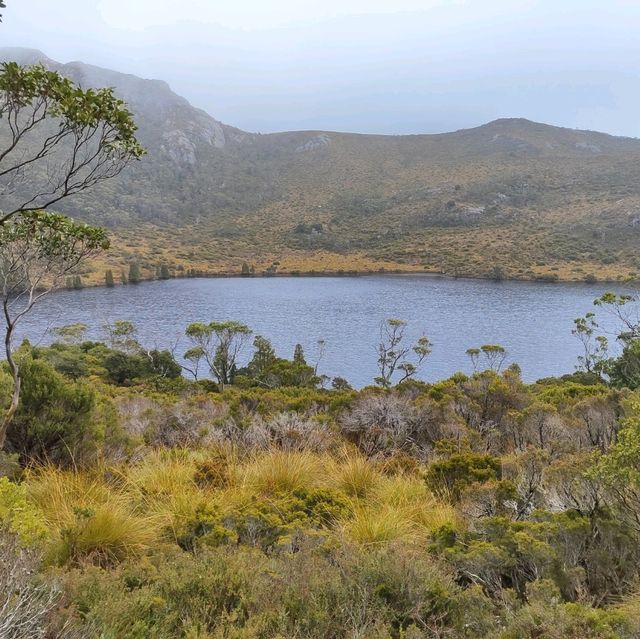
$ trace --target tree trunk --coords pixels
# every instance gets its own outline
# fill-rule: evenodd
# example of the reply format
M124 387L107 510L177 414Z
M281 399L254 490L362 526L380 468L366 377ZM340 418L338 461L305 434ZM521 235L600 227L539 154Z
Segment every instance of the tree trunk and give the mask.
M13 357L11 345L14 326L9 324L6 331L5 338L5 347L6 357L11 375L13 380L13 388L11 402L4 415L0 427L0 451L3 450L6 440L8 429L18 408L20 395L21 381L19 368Z

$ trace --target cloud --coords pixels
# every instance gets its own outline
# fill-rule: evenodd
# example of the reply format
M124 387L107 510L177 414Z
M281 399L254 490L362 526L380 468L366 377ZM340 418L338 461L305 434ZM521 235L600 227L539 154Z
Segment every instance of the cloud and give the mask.
M61 62L76 59L148 77L167 79L174 89L217 118L247 130L270 131L302 128L387 133L435 132L473 126L496 117L523 117L571 127L588 127L618 134L640 135L640 123L635 106L640 98L639 50L640 4L626 0L562 0L465 0L327 0L219 1L115 0L10 0L0 32L5 44L38 47Z

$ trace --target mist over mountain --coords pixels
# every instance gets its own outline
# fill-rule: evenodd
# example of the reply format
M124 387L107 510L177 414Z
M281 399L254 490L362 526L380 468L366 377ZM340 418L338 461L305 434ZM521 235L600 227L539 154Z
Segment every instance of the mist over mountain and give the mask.
M327 10L305 8L287 13L310 14L306 19L278 20L277 3L241 14L232 7L188 0L178 14L164 1L139 0L135 3L68 0L62 12L43 0L31 0L23 5L15 3L4 19L3 44L29 45L45 49L50 56L63 60L78 59L148 77L167 79L176 91L221 120L250 131L269 132L297 129L318 129L395 134L441 132L477 126L494 119L516 115L561 126L599 130L620 135L640 136L640 126L635 107L640 98L639 44L635 34L640 23L640 5L626 0L553 2L545 0L475 2L452 0L397 3L395 12L376 13L376 2L351 10L352 3L327 2ZM73 28L81 21L83 33Z

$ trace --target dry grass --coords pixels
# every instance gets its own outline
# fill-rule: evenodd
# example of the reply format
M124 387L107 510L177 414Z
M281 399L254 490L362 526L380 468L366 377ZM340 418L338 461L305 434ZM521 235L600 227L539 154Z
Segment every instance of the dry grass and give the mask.
M308 488L318 484L322 474L322 465L319 457L307 452L279 451L275 450L256 456L242 468L242 485L264 496L271 496L277 494L290 493L299 488Z
M155 543L174 541L199 512L242 513L259 499L270 503L285 499L298 489L312 490L328 488L343 496L351 506L333 525L336 534L364 546L377 545L399 540L406 543L417 543L427 540L429 534L443 524L456 521L455 512L432 495L418 476L384 475L378 464L350 451L335 457L307 452L269 451L241 460L230 457L225 461L230 479L222 486L194 480L210 456L206 453L175 450L151 453L137 464L87 473L65 472L50 467L31 472L25 482L28 498L40 511L50 531L50 552L56 561L91 559L103 564L143 553Z
M131 498L131 494L109 485L96 476L46 468L33 474L27 481L28 495L41 510L50 530L50 553L53 560L59 561L91 559L101 563L116 561L128 556L142 554L158 540L158 518L140 511Z
M382 475L376 467L374 463L361 455L356 453L349 452L343 459L335 463L332 469L331 478L331 484L351 498L364 499L376 486L380 482Z

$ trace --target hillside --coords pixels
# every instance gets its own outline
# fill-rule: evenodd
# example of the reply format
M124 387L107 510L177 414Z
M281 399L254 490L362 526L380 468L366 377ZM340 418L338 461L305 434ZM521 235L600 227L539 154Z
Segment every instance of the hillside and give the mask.
M106 266L118 271L136 260L150 277L162 261L179 273L191 269L207 272L239 272L244 260L259 271L421 270L471 276L578 279L622 279L640 270L640 141L592 132L564 129L519 119L503 119L472 129L437 135L383 136L307 131L263 135L245 132L219 122L174 93L163 81L148 80L76 62L61 65L35 50L0 49L0 59L13 59L26 64L41 61L85 86L113 86L134 112L148 155L116 180L65 204L66 213L108 226L114 233L114 251L86 277L98 280Z

